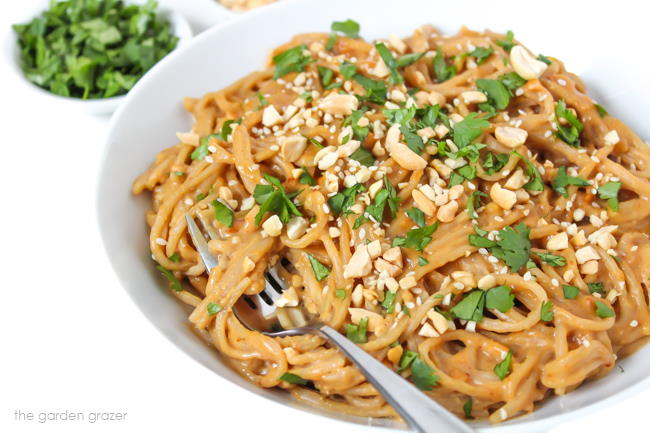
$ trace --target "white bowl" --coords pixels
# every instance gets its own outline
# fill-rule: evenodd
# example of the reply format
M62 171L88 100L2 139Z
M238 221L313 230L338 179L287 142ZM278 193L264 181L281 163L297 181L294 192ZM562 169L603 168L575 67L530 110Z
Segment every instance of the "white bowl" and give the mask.
M54 94L45 89L40 87L26 79L20 65L20 53L15 32L10 28L9 33L4 39L4 44L2 48L5 59L14 73L31 91L40 95L63 109L71 109L92 114L110 114L124 101L126 95L115 96L109 98L84 100L79 98L66 97ZM158 13L170 20L171 30L178 38L177 48L186 44L193 36L191 27L188 22L180 13L160 6ZM50 0L39 1L31 10L27 9L23 15L15 23L25 23L39 15L49 7ZM132 0L125 3L143 4L146 0Z
M433 23L446 32L456 31L463 24L475 29L514 30L518 38L535 50L565 60L569 69L582 75L599 101L613 114L622 118L644 137L650 136L650 124L645 121L650 93L641 74L648 69L648 56L643 56L642 13L633 13L625 8L608 8L606 14L594 15L588 20L574 20L582 11L579 2L548 1L543 8L526 9L526 3L515 1L499 2L499 6L486 1L440 2L409 0L396 8L395 0L327 0L286 1L256 10L207 31L157 64L134 88L112 118L98 190L98 209L99 225L107 253L120 280L134 301L153 324L178 347L212 371L258 395L317 413L321 411L296 404L287 393L260 389L240 377L224 364L213 348L206 346L187 326L188 310L166 291L166 286L155 270L148 248L148 234L144 216L150 204L147 196L133 197L130 193L131 182L153 161L157 151L176 143L175 132L189 129L191 118L182 107L183 96L197 96L221 88L248 73L262 67L270 49L288 40L297 32L328 31L331 21L352 18L361 22L362 35L368 38L385 37L390 34L406 35L423 23ZM534 413L496 426L480 426L483 431L506 433L541 431L573 417L581 417L650 385L650 350L650 345L622 362L625 374L614 371L605 378L585 385L564 397L554 397L539 406ZM368 419L327 413L332 416L352 422L368 424ZM581 39L569 38L563 28L582 35Z

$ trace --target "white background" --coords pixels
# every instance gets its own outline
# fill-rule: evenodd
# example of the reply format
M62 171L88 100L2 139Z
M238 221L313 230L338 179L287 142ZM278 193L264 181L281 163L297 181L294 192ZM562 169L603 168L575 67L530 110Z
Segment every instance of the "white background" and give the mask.
M2 123L0 180L0 240L2 308L0 323L2 342L0 357L0 431L16 432L29 431L188 431L195 429L224 432L257 430L310 433L339 431L366 432L370 430L311 415L269 402L240 389L205 369L172 346L140 313L119 285L105 257L96 227L95 204L96 180L109 118L63 111L38 97L10 73L4 60L0 65ZM650 390L602 411L556 428L552 432L609 432L633 427L635 431L649 431L646 414ZM119 411L128 413L124 422L84 423L61 422L44 424L15 420L15 412L66 411ZM176 6L190 17L197 31L212 23L210 16L199 12L206 0L170 0L162 3ZM10 25L38 0L0 3L0 30L5 37Z

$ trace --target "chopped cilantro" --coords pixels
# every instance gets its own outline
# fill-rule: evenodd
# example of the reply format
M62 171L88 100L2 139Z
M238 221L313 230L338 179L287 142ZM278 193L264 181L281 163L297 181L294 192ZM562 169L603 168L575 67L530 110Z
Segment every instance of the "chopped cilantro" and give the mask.
M609 115L608 111L601 105L597 103L595 103L594 106L601 118Z
M506 34L504 39L496 40L496 44L502 47L505 51L510 52L511 49L515 46L514 37L514 33L510 30L508 30Z
M423 52L421 53L410 53L399 57L396 62L396 67L401 68L406 67L414 63L418 60L423 57L425 53Z
M587 284L590 294L592 294L596 293L602 296L605 294L604 287L604 283L600 282L595 282L593 283L589 283Z
M596 315L601 318L607 318L612 317L615 315L614 311L603 302L599 300L595 300L596 311Z
M442 82L446 81L456 75L456 68L452 65L448 65L443 54L441 49L439 48L436 55L433 60L433 66L436 77L438 82Z
M296 46L274 56L272 60L275 66L275 71L273 77L275 79L282 77L291 72L302 72L308 64L314 61L312 58L304 53L307 49L306 44Z
M553 320L554 318L554 314L553 309L554 305L552 302L548 301L544 301L541 306L540 314L540 318L542 321L549 322Z
M352 324L346 324L346 337L355 343L359 344L367 342L367 335L368 317L364 317L360 319L360 320L358 325Z
M350 154L349 158L357 161L363 165L368 167L373 165L375 161L375 158L371 152L364 148L360 146L360 147L351 154Z
M353 64L346 61L345 61L340 65L339 70L342 76L347 79L351 79L356 73L357 69L356 65Z
M473 419L472 412L473 404L473 400L471 397L464 403L463 408L464 414L466 419Z
M409 368L413 361L419 356L418 353L410 350L405 350L407 351L404 351L400 359L399 365L398 372L401 372Z
M503 313L509 311L514 305L515 296L513 295L510 287L503 285L488 289L485 295L485 307L489 309L496 309Z
M509 160L509 154L495 154L491 152L487 152L483 161L482 166L487 175L491 175L501 170Z
M434 374L434 370L424 361L418 356L412 361L411 366L412 379L417 388L424 391L429 391L433 389L433 387L438 385L438 377Z
M223 309L221 305L217 303L209 302L207 306L207 311L210 316L214 315L221 311Z
M366 189L363 184L357 183L351 187L347 187L341 192L336 194L328 199L328 203L335 217L341 215L345 216L350 213L349 209L354 203L358 194Z
M580 177L568 176L566 172L566 167L560 166L557 172L556 178L552 185L553 189L560 194L566 198L568 198L568 192L566 188L568 185L581 186L586 186L590 185L588 181Z
M566 143L573 147L580 147L581 144L580 139L580 135L584 127L582 123L572 111L568 109L564 100L561 100L556 103L555 110L556 120L558 129L555 134L559 138ZM569 125L562 125L560 119L564 119Z
M429 261L423 257L422 256L418 256L418 265L420 266L424 266L430 263L429 262Z
M407 232L405 237L394 237L392 245L395 246L401 246L414 249L421 251L428 245L431 240L431 235L437 230L439 223L437 220L435 223L429 226L425 226L420 228L412 229Z
M511 368L512 356L512 352L508 350L506 357L500 362L496 364L493 371L497 376L501 380L505 379L510 373Z
M608 205L613 211L618 212L619 208L618 194L620 189L622 185L621 182L615 181L617 182L611 181L601 185L598 189L598 195L600 199L607 200Z
M269 103L267 99L259 92L256 93L257 100L258 98L259 105L257 108L257 110L261 109L263 107L267 106Z
M460 149L468 145L474 140L480 136L485 128L489 127L490 123L486 119L477 118L477 113L469 113L464 119L453 126L453 141Z
M168 255L168 259L173 262L175 263L179 263L181 258L179 253L177 252L176 252L169 256Z
M485 292L477 289L466 293L462 300L457 303L450 311L454 316L460 319L477 322L481 321L483 317L483 312L485 305Z
M302 169L302 173L300 175L298 180L300 184L302 184L311 186L315 186L318 184L303 165Z
M390 75L389 80L391 84L401 84L403 81L403 79L399 72L397 68L397 62L392 54L385 44L380 42L374 45L381 58L389 69Z
M419 209L420 208L412 207L406 211L407 216L420 227L424 227L426 225L424 212Z
M483 64L492 54L495 50L491 47L476 47L474 50L468 53L468 56L475 57L476 59L476 63L479 65Z
M297 375L292 373L286 372L281 375L279 379L285 382L296 385L307 385L308 381Z
M386 84L382 81L374 80L357 73L353 77L367 92L364 96L360 96L357 98L373 103L378 104L382 104L386 101L387 95L387 89Z
M550 65L552 62L548 57L542 54L539 54L537 58L539 60L543 62L548 65Z
M337 289L335 293L335 296L340 299L345 299L347 295L347 293L345 289Z
M509 226L500 230L498 235L499 239L495 246L491 247L491 253L498 258L504 261L510 268L512 272L516 272L529 261L531 246L531 242L529 238L530 230L525 224L519 223L514 228Z
M266 213L270 213L278 215L280 219L284 224L288 223L291 216L303 216L284 189L280 181L276 178L267 174L262 175L269 183L269 185L257 184L253 193L254 200L261 206L255 218L255 223L258 227Z
M234 220L234 213L231 208L224 204L218 200L214 200L211 204L214 209L215 215L216 220L220 223L227 227L232 227Z
M579 292L579 288L575 286L569 285L562 285L563 291L563 292L565 299L574 299L578 296Z
M319 65L317 68L318 74L323 88L327 89L330 84L331 84L334 76L334 72L332 69L325 67Z
M477 88L487 95L490 104L494 106L498 110L503 110L509 106L511 96L510 92L503 82L498 80L484 79L478 79L476 82Z
M396 300L396 292L386 291L384 295L384 299L381 304L383 309L389 314L393 313Z
M173 272L167 269L161 265L156 266L156 267L170 283L169 285L171 289L177 292L181 292L183 290L182 286L180 282L173 273Z
M550 265L555 267L560 266L566 266L566 261L565 257L559 255L555 255L550 253L546 253L538 252L540 253L535 253L542 261Z
M477 208L480 208L480 201L481 197L487 197L487 194L477 190L472 192L469 196L466 203L468 216L472 219L478 218L478 214L476 211Z
M308 258L317 281L321 281L326 278L330 275L330 270L309 253Z
M525 189L533 191L544 191L544 185L543 181L539 172L533 163L517 151L512 151L512 154L517 155L525 164L527 168L527 174L530 179L524 186Z

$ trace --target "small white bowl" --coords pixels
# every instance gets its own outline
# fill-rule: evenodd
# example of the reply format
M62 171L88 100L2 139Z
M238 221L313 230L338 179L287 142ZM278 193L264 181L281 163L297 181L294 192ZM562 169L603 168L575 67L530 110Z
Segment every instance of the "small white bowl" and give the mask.
M124 100L126 95L121 95L108 98L83 100L79 98L59 96L40 87L26 79L20 64L20 52L17 40L17 36L11 27L10 34L4 38L4 45L2 49L5 58L11 69L22 83L30 90L41 95L62 109L71 109L97 115L112 113ZM158 13L167 18L171 24L171 30L178 38L177 48L187 43L193 36L192 30L188 22L182 15L175 11L161 6ZM16 23L25 23L38 16L49 7L50 0L43 0L17 20ZM126 1L126 3L143 4L144 0Z

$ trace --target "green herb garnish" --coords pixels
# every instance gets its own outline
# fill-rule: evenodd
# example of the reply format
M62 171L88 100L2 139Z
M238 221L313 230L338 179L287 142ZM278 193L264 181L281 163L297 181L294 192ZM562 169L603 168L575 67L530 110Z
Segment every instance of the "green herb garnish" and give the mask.
M575 286L569 285L562 285L563 291L563 292L565 299L574 299L578 296L579 292L579 288Z
M360 344L367 342L367 335L368 317L364 317L360 319L360 320L358 325L352 324L346 324L346 337L355 343Z
M181 292L183 290L182 286L180 282L173 273L173 272L167 269L161 265L155 266L169 282L169 285L171 289L177 292Z
M553 309L554 305L552 302L548 301L544 301L541 306L540 314L540 318L542 321L549 322L553 320L554 318L554 314Z
M215 218L222 224L227 227L232 227L234 220L234 212L227 206L218 200L214 200L211 204L214 209L215 214Z
M596 315L601 318L606 318L613 317L615 314L613 310L600 300L596 300L595 302L596 310Z
M504 39L496 40L496 44L502 47L505 51L510 52L511 49L515 46L514 37L514 33L510 30L508 30L506 34Z
M209 302L207 306L207 311L210 316L214 315L221 311L223 309L221 305L217 303Z
M176 47L178 39L172 32L172 27L168 20L158 15L156 1L149 0L143 5L126 4L122 1L67 1L49 2L49 9L28 23L13 25L18 41L21 67L27 79L40 87L62 96L86 99L101 99L124 94L129 91L145 72Z
M513 295L510 287L503 285L488 289L485 295L485 307L489 309L496 309L503 313L509 311L514 305L515 296Z
M600 199L607 200L608 205L613 211L618 212L619 208L618 194L620 189L622 185L621 182L615 182L611 181L601 185L598 189L598 195Z
M440 221L436 221L435 223L429 226L425 226L420 228L412 229L407 232L405 237L396 237L393 239L392 246L402 246L408 248L412 248L421 251L428 245L431 240L431 236L437 229Z
M179 263L181 258L179 253L177 252L176 252L169 256L168 255L168 259L173 262L175 263Z
M533 191L544 191L544 185L543 181L539 172L533 163L517 151L512 151L512 154L516 155L525 163L527 170L527 174L530 179L524 186L525 189Z
M568 192L566 188L568 185L583 186L590 186L589 182L582 178L578 177L568 176L566 172L566 167L562 166L558 169L555 181L553 182L552 186L554 190L566 198L568 198Z
M296 46L274 56L272 60L275 66L275 71L273 77L275 80L292 72L303 72L306 66L314 61L311 56L304 54L307 49L305 44Z
M414 206L406 211L407 216L420 227L424 227L426 225L424 212Z
M503 81L487 79L478 79L476 82L477 88L487 95L489 103L494 106L498 110L503 110L509 106L511 95L509 89L501 82Z
M265 173L262 177L270 183L267 185L257 184L253 193L254 200L261 206L255 218L255 223L258 227L266 213L276 214L285 225L292 216L303 216L284 189L280 181L276 178Z
M341 215L345 216L350 213L349 209L354 203L358 194L366 189L363 184L358 183L350 187L346 188L341 192L336 194L328 199L328 204L334 216L337 217Z
M302 173L300 175L298 180L300 184L302 184L310 186L316 186L317 184L316 180L312 177L305 167L303 165L302 169Z
M549 253L536 252L535 254L544 262L550 265L555 267L560 266L566 266L566 258L562 256Z
M384 299L381 304L383 309L385 310L387 314L390 314L394 312L394 308L396 300L396 292L386 291L384 295Z
M581 144L580 139L580 135L584 127L582 123L572 111L568 109L564 100L561 100L556 103L555 110L556 120L558 129L555 134L555 135L566 143L573 147L580 147ZM559 119L563 119L567 121L568 125L562 125Z
M489 127L490 123L486 119L477 118L477 113L469 113L464 119L453 126L453 141L460 149L468 145L474 140L480 136L485 128Z
M507 355L501 362L497 363L493 371L501 381L510 374L512 358L512 352L508 351Z
M321 281L326 278L330 275L330 270L314 257L310 254L307 254L308 258L317 281Z
M347 293L345 289L337 289L335 292L335 296L340 299L345 299L347 295Z
M438 385L439 378L434 374L434 370L424 361L418 356L412 361L411 366L412 379L417 388L424 391L429 391L433 389L433 387Z
M448 65L446 60L441 49L439 48L436 55L433 60L433 66L436 77L438 82L442 82L446 81L452 77L456 75L456 68L452 65Z
M602 296L605 294L604 287L604 283L600 282L595 282L593 283L589 283L587 284L590 294L592 294L596 293Z
M364 148L360 146L360 147L351 154L350 154L349 158L357 161L361 164L368 167L373 165L375 161L375 158L371 152Z
M285 382L296 385L306 385L310 382L295 374L287 372L285 372L279 379Z

